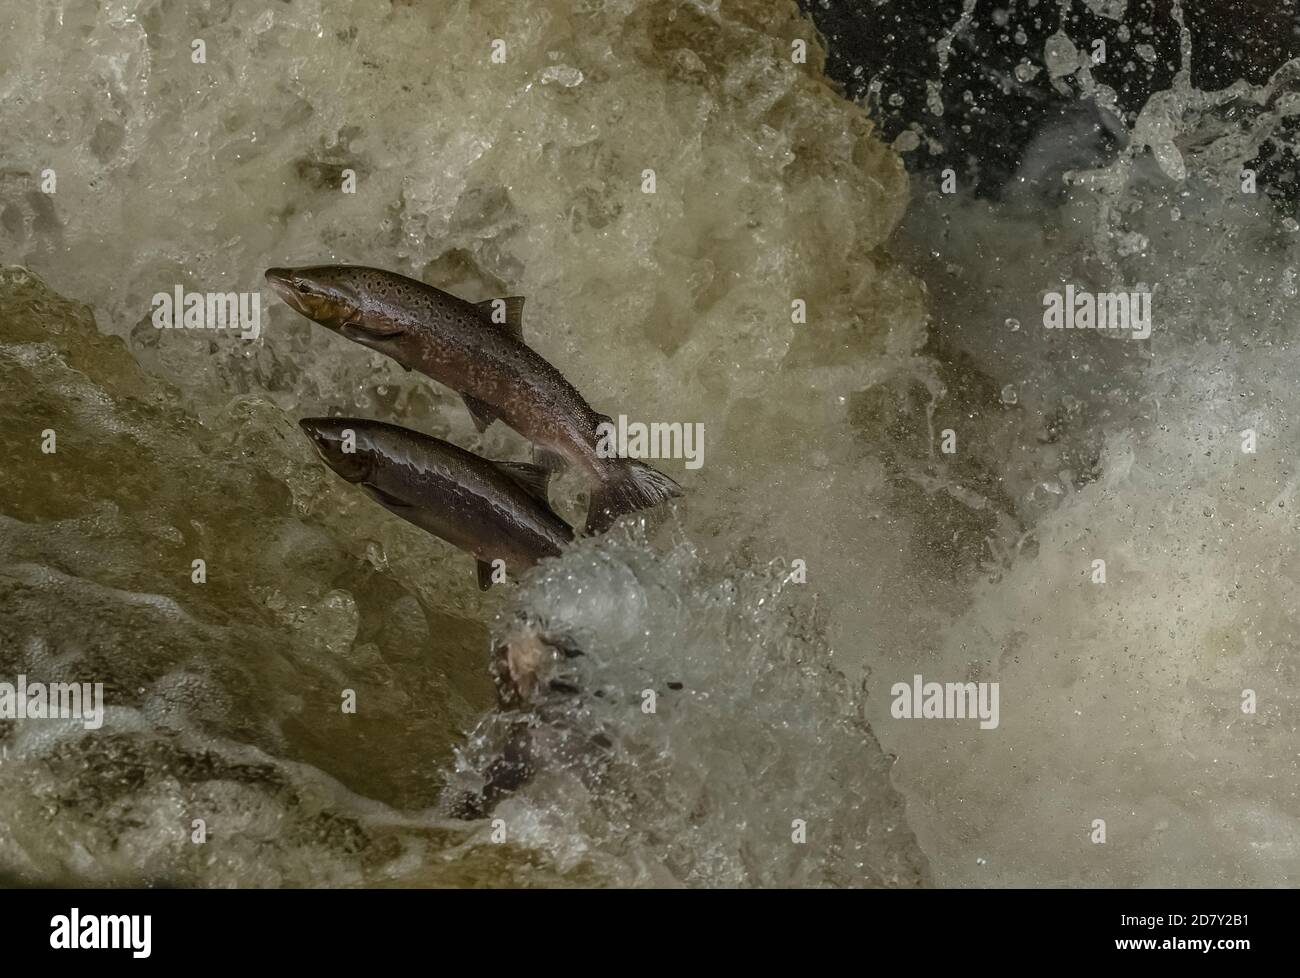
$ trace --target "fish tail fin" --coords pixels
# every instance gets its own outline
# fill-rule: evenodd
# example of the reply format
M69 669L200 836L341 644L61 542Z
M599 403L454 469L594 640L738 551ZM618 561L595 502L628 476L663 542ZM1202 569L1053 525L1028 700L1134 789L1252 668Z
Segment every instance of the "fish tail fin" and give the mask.
M648 465L636 460L623 460L623 464L615 471L614 477L592 492L585 533L594 534L607 530L614 521L624 514L654 506L682 494L681 488L674 480Z

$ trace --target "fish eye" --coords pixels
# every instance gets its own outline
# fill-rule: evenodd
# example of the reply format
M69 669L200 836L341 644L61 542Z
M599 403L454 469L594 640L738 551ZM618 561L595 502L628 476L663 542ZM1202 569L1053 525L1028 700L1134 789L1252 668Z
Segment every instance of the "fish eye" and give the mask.
M308 287L305 283L301 282L296 282L294 288L300 293L305 295L309 293Z

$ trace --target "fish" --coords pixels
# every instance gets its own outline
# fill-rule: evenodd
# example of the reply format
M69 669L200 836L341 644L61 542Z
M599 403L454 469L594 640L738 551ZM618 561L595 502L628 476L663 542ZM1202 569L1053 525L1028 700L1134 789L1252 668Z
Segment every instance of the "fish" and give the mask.
M452 818L471 820L487 817L502 800L528 785L542 769L557 769L578 777L589 791L598 791L607 780L613 758L613 741L604 724L583 702L588 695L601 699L606 691L599 689L584 693L578 671L568 667L585 656L571 635L554 635L538 623L518 616L506 634L492 645L491 673L497 692L496 710L484 718L471 736L478 743L492 746L481 769L482 783L471 789L449 785L439 802Z
M417 371L460 393L480 433L498 418L534 444L534 462L553 471L570 464L582 474L591 492L586 533L604 532L620 515L656 505L682 494L677 482L643 462L621 457L605 457L597 451L599 426L612 420L596 412L556 368L522 340L523 297L513 296L473 303L397 273L363 266L333 265L300 268L271 268L264 273L268 283L293 310L347 339L392 358L408 370Z
M550 471L530 463L488 460L434 437L385 422L357 418L313 417L298 421L324 462L345 481L356 485L387 510L475 557L479 588L486 591L492 584L493 561L500 560L509 574L517 575L546 557L558 557L573 539L573 529L551 509L546 495Z

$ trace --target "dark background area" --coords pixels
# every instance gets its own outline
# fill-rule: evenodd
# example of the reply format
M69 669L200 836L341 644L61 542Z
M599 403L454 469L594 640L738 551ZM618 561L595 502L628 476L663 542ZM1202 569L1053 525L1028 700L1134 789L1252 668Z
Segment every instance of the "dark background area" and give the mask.
M943 115L935 116L927 105L927 82L941 78L938 42L956 26L962 15L963 0L799 0L823 35L829 49L828 72L854 100L864 103L890 142L909 127L921 135L921 147L904 155L910 170L928 170L954 166L981 196L997 196L1008 182L1035 133L1070 112L1079 97L1075 78L1051 80L1046 69L1030 80L1017 79L1016 66L1027 60L1042 66L1045 41L1062 28L1059 0L977 0L971 23L953 39L942 87ZM1241 78L1260 85L1287 61L1300 56L1300 0L1185 0L1182 13L1192 41L1192 84L1202 90L1219 90ZM1103 16L1093 10L1124 7L1122 0L1072 0L1065 33L1085 52L1096 38L1106 41L1107 62L1092 67L1094 80L1115 90L1128 127L1152 93L1170 87L1179 68L1179 31L1172 0L1129 0L1122 21ZM1282 143L1295 141L1295 126L1281 129L1256 160L1262 183L1273 194L1296 199L1296 158ZM1144 58L1136 51L1140 44L1154 49L1155 59Z

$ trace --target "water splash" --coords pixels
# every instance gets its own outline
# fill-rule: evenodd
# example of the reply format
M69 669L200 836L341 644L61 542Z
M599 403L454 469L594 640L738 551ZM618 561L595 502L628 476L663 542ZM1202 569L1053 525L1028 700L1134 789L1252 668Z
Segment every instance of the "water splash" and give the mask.
M902 820L902 807L889 782L890 767L861 718L860 694L841 672L798 572L783 565L748 571L710 567L684 538L660 555L649 550L644 527L624 527L621 532L582 544L532 578L493 629L498 646L533 643L539 636L582 654L575 656L547 647L531 708L492 715L479 726L461 755L451 794L479 790L524 726L539 776L493 811L528 845L544 850L561 867L594 861L610 879L627 885L914 886L926 879L926 866Z

